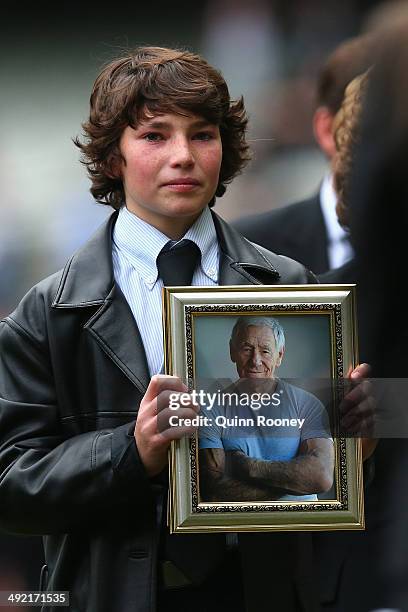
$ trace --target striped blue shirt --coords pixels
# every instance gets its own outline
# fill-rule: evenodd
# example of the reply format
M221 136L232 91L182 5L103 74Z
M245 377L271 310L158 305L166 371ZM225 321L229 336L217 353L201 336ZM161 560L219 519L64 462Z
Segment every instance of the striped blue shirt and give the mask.
M120 209L113 233L113 245L112 252L114 276L128 303L134 316L141 335L151 376L162 371L163 365L162 300L161 294L163 283L158 274L156 263L157 256L170 239L163 233L138 217L124 206ZM218 284L218 271L219 257L217 237L210 210L207 206L183 238L193 241L201 250L201 264L195 270L191 285L200 286L212 286Z

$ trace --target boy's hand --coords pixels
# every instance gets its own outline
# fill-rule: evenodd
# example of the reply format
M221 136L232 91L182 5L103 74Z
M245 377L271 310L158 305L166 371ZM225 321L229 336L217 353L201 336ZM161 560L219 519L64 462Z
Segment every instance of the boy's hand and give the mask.
M372 437L372 433L374 424L375 408L375 400L372 394L371 383L367 380L370 370L370 366L364 363L357 366L355 369L348 373L348 378L357 383L354 387L344 398L340 406L341 414L341 424L342 430L346 433L351 433L362 437L363 460L366 460L374 451L378 441Z
M370 369L369 364L360 364L355 369L348 373L348 378L355 383L352 388L345 396L340 405L342 430L347 433L351 433L370 434L373 425L374 409L374 399L371 394L371 387L370 383L367 379Z
M180 393L184 394L188 392L187 388L177 376L155 375L151 379L147 390L141 402L135 426L134 435L139 454L149 477L153 477L162 471L167 462L167 452L171 441L194 433L197 427L172 426L168 423L170 417L176 415L180 418L192 419L197 416L199 406L193 403L173 410L169 408L170 395Z

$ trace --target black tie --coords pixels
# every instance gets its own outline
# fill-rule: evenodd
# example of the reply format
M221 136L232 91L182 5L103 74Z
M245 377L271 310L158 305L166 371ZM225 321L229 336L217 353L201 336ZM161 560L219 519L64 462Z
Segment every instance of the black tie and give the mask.
M217 566L225 551L225 539L222 534L200 536L188 534L183 534L170 536L166 523L166 503L164 503L163 512L161 548L158 555L162 557L162 564L163 576L182 587L186 579L199 583ZM194 272L201 259L201 252L198 246L190 240L182 240L171 248L173 242L169 241L163 248L156 260L158 272L165 286L190 286ZM194 564L190 560L194 558Z
M191 285L192 278L196 267L201 259L201 252L198 246L193 242L189 240L184 240L169 249L169 246L173 243L170 241L165 245L159 254L156 261L159 275L165 286L187 286Z

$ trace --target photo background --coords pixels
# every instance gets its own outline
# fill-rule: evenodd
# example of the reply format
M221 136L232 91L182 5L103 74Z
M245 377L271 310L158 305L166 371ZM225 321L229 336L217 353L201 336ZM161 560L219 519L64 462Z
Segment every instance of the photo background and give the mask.
M285 353L281 365L277 371L277 376L281 378L330 378L331 374L330 335L330 320L328 315L322 314L304 314L300 315L286 314L274 314L272 318L277 319L283 327L286 341L285 346ZM228 378L235 380L237 376L235 364L231 362L229 351L229 342L233 326L237 320L237 315L202 315L193 317L195 348L196 375L205 379Z

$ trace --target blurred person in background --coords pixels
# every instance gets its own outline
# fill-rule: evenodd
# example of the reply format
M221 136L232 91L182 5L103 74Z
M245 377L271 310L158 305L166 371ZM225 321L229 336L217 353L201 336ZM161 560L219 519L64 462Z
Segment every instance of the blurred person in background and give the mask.
M347 233L338 222L335 210L336 198L332 182L332 176L330 172L325 176L318 192L310 198L282 208L258 215L243 218L234 223L235 228L250 240L276 252L298 260L317 274L342 265L352 257L352 250ZM336 152L336 148L333 135L333 121L340 108L346 87L353 78L367 70L371 62L373 42L370 36L360 36L345 41L329 56L318 77L317 90L317 106L313 118L313 128L316 141L328 160L332 160Z
M406 70L408 63L408 45L406 37L408 30L408 9L405 2L390 3L390 19L385 19L377 26L376 35L381 37L381 44L375 58L376 65L372 76L362 119L360 143L356 152L350 183L350 226L356 250L357 281L360 287L360 302L369 315L361 321L361 330L370 360L373 365L373 374L384 377L407 376L405 317L400 305L402 274L408 228L408 179L407 166L408 118ZM386 321L389 340L386 347L380 346L374 334L379 322Z
M336 199L335 213L338 223L350 239L352 244L352 237L350 237L350 217L349 204L350 196L349 192L352 166L361 128L360 121L365 93L368 85L370 69L353 79L346 88L343 100L340 108L333 120L333 137L335 145L335 153L332 158L331 166L332 182ZM319 281L323 283L356 283L356 269L355 258L353 257L342 265L318 275Z
M357 282L360 351L364 359L371 363L383 406L387 413L396 415L397 426L388 434L379 432L379 441L374 453L374 474L365 492L366 531L361 533L319 534L314 535L315 552L320 572L322 610L334 611L368 612L372 610L408 610L408 591L405 578L408 572L406 502L408 498L406 479L408 460L407 429L399 415L404 414L408 397L406 380L408 369L405 356L407 337L404 309L399 306L402 253L408 228L407 210L408 90L406 86L406 74L408 67L408 9L402 4L393 4L373 30L378 44L372 57L374 64L369 73L358 78L347 88L342 107L335 119L335 138L338 151L333 162L334 182L338 197L337 210L340 223L350 230L350 237L356 253L354 259L338 269L319 276L319 281L335 283ZM386 330L387 342L379 342L379 330Z
M381 510L384 492L384 482L375 471L376 464L381 464L381 441L371 461L364 464L366 530L361 532L327 533L323 532L314 534L314 548L322 610L334 612L367 612L382 602L383 592L379 564L382 525L384 520L384 514ZM348 232L349 223L350 177L360 130L360 119L370 73L370 70L355 78L347 87L342 104L333 121L333 133L336 149L332 162L333 180L337 201L336 208L339 224ZM331 283L354 283L356 279L356 267L354 257L342 266L319 276L320 282ZM376 446L376 441L366 439L365 444L371 454ZM361 352L364 356L365 347L360 345Z
M403 294L408 228L408 37L408 8L405 2L386 4L372 22L381 40L372 73L361 120L361 132L350 179L350 225L355 249L356 277L359 288L360 331L366 354L372 364L373 373L387 389L394 410L405 413L408 400L407 386L408 370L407 354L408 334ZM383 531L382 545L378 557L384 594L384 606L406 612L408 608L408 529L407 512L408 494L407 477L408 467L407 428L401 426L391 434L394 438L380 440L378 451L386 443L387 452L383 456L384 506L388 519ZM378 339L379 330L386 330L387 342L383 343Z

